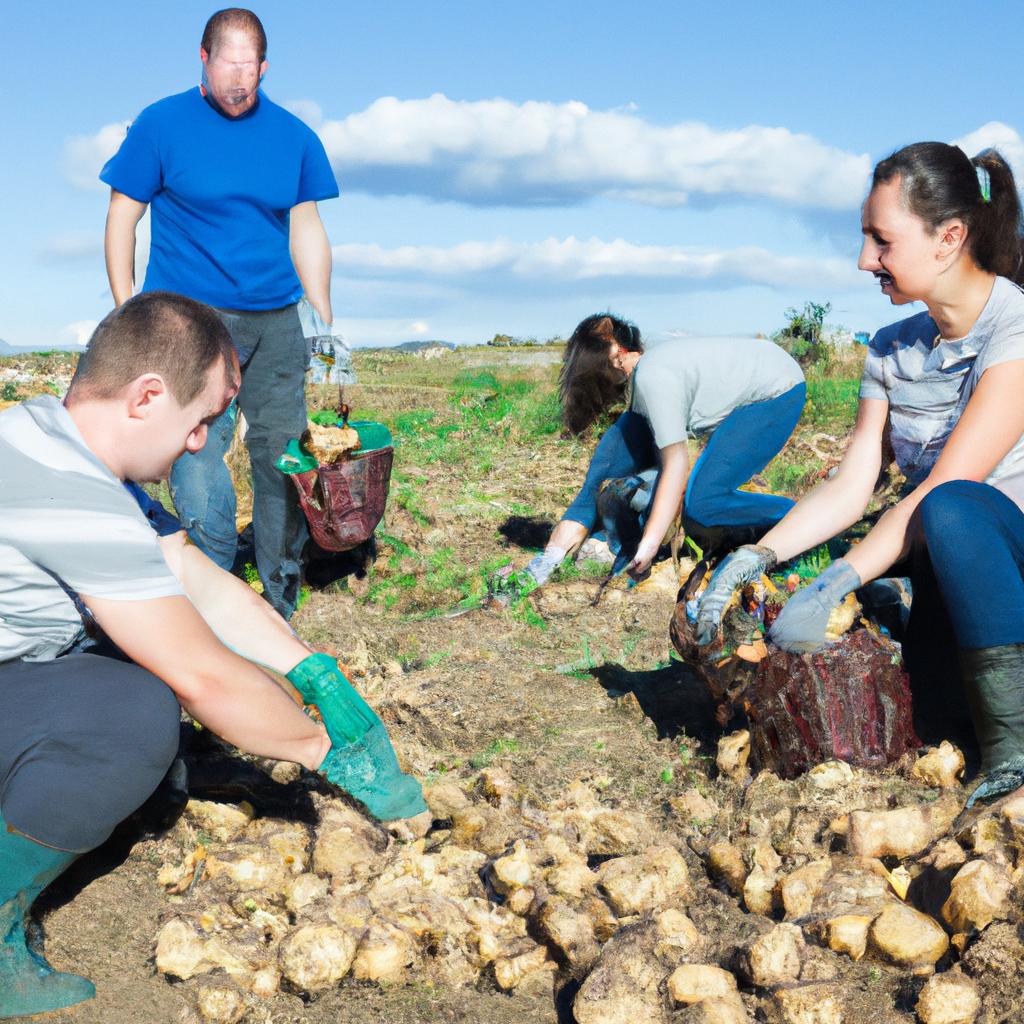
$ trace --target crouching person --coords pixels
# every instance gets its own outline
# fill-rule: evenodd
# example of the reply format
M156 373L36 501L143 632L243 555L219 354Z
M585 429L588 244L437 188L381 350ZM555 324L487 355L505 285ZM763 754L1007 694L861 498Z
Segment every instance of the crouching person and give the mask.
M157 786L176 754L180 707L222 738L253 754L296 762L346 788L382 820L411 818L426 811L419 783L401 771L383 726L327 655L311 653L274 611L241 583L184 542L183 533L140 508L141 492L124 482L159 480L179 455L202 448L208 424L224 411L238 388L239 368L230 337L212 308L171 293L149 292L128 301L98 325L63 404L51 395L33 399L0 415L0 800L0 1018L62 1009L95 995L88 979L55 971L25 945L24 920L36 896L81 854L99 845ZM91 619L131 661L72 650ZM287 676L306 702L318 704L325 724L313 722L260 665Z
M544 551L526 567L536 584L545 583L564 558L600 526L615 558L614 571L626 568L635 579L645 574L681 512L684 531L710 553L758 535L785 515L794 504L789 498L740 489L779 453L795 428L805 401L806 387L800 366L781 348L764 340L736 338L687 338L664 342L646 351L637 326L610 314L595 314L581 321L567 344L559 384L565 426L574 434L586 429L621 398L626 381L630 383L631 405L608 429L594 451L582 488L554 530ZM691 436L705 439L704 451L691 468L687 442Z

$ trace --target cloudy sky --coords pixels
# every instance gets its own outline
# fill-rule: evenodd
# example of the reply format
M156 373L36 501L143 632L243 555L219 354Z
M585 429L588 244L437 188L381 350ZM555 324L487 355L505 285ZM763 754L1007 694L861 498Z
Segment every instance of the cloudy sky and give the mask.
M255 7L270 36L266 94L299 114L320 134L339 179L343 197L320 206L334 249L335 313L353 344L387 344L419 337L481 343L497 332L542 338L565 333L590 312L609 308L635 320L649 338L677 331L716 334L769 332L781 324L786 306L831 301L834 323L870 330L898 317L856 265L860 203L872 163L904 143L924 139L960 141L969 152L995 143L1024 173L1024 94L1019 68L1019 4L860 0L858 4L579 0L516 3L268 0ZM6 285L0 312L0 337L13 344L40 346L84 339L111 304L101 254L107 191L95 177L139 109L199 81L198 43L210 4L55 0L44 7L22 4L6 10L0 77L0 121L7 155L0 162L0 268Z

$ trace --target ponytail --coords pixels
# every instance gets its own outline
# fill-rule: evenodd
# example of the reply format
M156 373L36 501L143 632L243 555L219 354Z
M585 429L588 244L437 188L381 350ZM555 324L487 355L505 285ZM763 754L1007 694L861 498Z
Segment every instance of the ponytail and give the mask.
M979 185L980 202L967 219L969 231L968 242L972 256L980 268L1021 283L1024 275L1020 200L1012 171L1002 156L993 149L986 149L972 159Z

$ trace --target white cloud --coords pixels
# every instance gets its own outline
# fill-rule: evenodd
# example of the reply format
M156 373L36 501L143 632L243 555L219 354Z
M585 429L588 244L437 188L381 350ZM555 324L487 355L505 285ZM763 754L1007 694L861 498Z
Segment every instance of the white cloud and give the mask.
M317 129L323 121L323 111L320 105L313 100L305 99L298 99L283 103L284 107L311 127Z
M45 243L40 249L38 255L45 263L70 263L103 260L103 243L101 230L96 232L71 232L56 236Z
M416 336L423 336L429 333L429 325L423 321L415 321L409 325L409 331Z
M1012 167L1019 188L1024 182L1021 177L1024 172L1024 141L1018 131L1002 122L992 121L953 142L972 157L982 150L988 148L996 148Z
M84 346L88 341L98 324L98 320L79 320L65 326L59 330L59 340L63 343Z
M106 125L91 135L75 135L66 140L61 160L61 169L67 179L76 187L92 191L104 191L108 187L100 182L98 175L104 164L118 149L126 134L130 122L122 121Z
M485 204L565 203L607 194L658 205L683 203L691 195L763 198L806 207L844 209L856 207L865 193L871 162L866 154L852 154L782 127L749 126L738 130L720 130L699 122L682 122L665 126L646 122L629 107L597 112L578 102L456 101L438 93L426 99L381 98L359 113L321 124L320 135L346 187L385 194L406 193Z
M845 287L857 284L862 276L848 259L780 255L754 246L727 250L698 250L676 246L640 245L620 239L607 242L597 238L579 239L572 236L564 239L549 238L539 242L517 242L500 239L488 242L468 241L448 247L408 246L389 249L373 244L346 243L333 248L335 266L351 273L410 275L437 278L465 277L475 275L498 274L539 281L582 281L608 278L756 284L780 287Z

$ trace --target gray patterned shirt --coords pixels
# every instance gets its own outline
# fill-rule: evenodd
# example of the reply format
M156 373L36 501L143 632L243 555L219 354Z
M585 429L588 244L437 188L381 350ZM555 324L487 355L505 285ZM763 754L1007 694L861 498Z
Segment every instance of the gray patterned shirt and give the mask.
M155 532L128 491L87 446L66 409L55 397L45 395L0 413L0 662L13 659L52 660L82 635L82 621L75 604L74 594L129 601L180 595L184 592L164 560Z
M860 398L888 400L893 448L898 466L912 489L928 476L985 370L999 363L1024 359L1024 292L1009 280L998 277L987 302L970 332L962 339L937 342L939 331L927 311L880 329L871 341L860 386ZM1020 438L985 481L1000 488L1020 506L1024 508L1024 437Z

